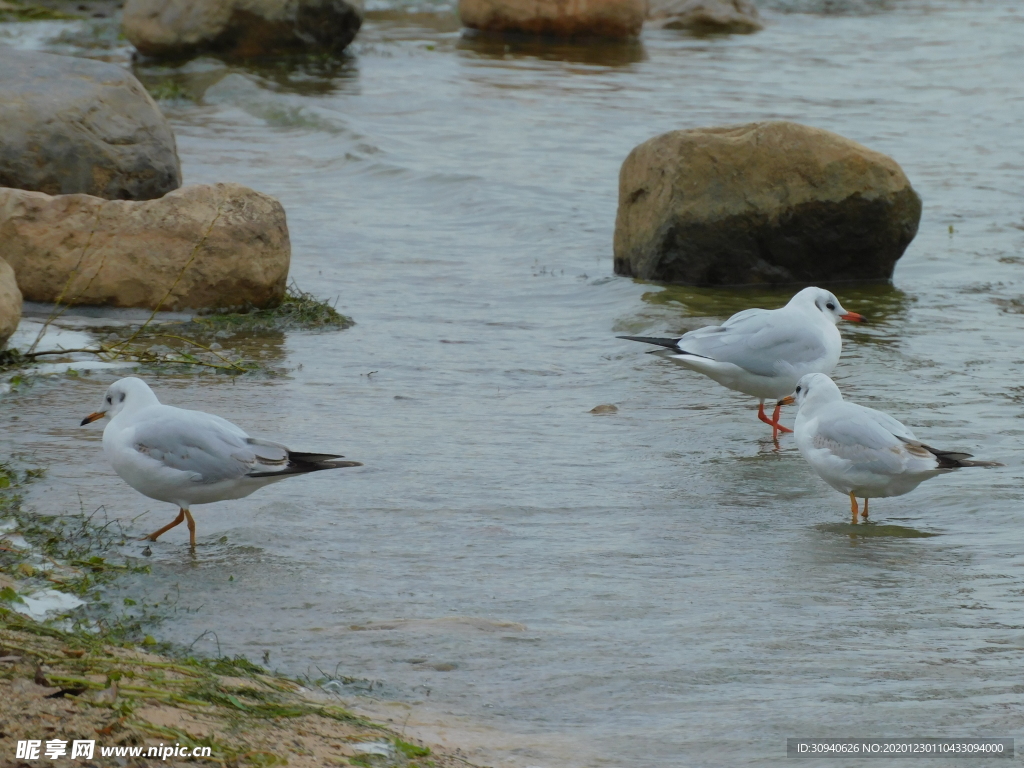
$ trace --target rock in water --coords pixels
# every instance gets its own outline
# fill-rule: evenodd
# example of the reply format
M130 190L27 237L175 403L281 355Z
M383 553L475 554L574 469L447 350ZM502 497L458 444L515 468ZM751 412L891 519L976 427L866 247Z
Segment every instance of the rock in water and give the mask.
M277 200L237 184L189 185L150 202L110 201L87 195L48 196L42 193L0 188L0 241L25 299L35 301L127 307L159 308L168 310L276 305L284 295L290 260L290 246L285 213Z
M123 29L126 36L141 53L151 56L181 56L209 50L243 57L312 50L340 53L354 38L362 23L364 15L362 0L126 0L123 15Z
M831 280L889 280L898 260L917 232L922 202L895 160L834 133L789 122L765 122L742 125L675 131L654 138L633 149L622 165L619 183L619 202L614 239L615 273L645 279L697 285L732 285L758 283L813 283Z
M146 200L159 197L181 185L181 172L172 130L157 106L138 80L121 66L100 61L19 50L0 46L0 186L33 190L53 194L83 193L110 199Z
M699 33L750 33L763 29L757 9L750 0L650 0L648 12L648 17L653 26L670 29L684 29Z
M0 257L0 349L3 349L7 341L17 328L21 317L22 307L22 297L17 284L14 271L4 259Z
M646 13L646 0L459 0L459 12L463 26L482 31L496 33L519 33L567 38L603 37L621 39L639 36Z

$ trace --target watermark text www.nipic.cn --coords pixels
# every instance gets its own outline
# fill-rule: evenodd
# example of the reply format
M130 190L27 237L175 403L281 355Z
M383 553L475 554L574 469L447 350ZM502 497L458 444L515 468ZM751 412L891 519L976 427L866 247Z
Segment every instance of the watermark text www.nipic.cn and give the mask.
M21 740L17 742L16 759L27 760L55 760L60 758L81 759L89 760L94 758L97 749L95 740L72 740L50 739L52 740ZM179 744L165 746L161 742L160 746L124 746L98 747L99 756L108 757L136 757L157 758L165 760L171 757L180 758L211 758L211 748L207 746L183 747Z

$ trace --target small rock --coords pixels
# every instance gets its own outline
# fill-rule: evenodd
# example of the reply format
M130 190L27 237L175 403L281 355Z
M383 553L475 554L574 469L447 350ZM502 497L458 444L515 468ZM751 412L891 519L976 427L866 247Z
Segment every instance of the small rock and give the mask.
M290 259L290 246L285 213L277 200L237 184L190 185L153 201L110 201L86 195L49 196L42 193L0 188L0 240L25 300L108 306L155 308L159 302L163 310L274 306L284 295Z
M40 191L51 195L83 193L110 199L143 200L157 198L181 185L181 172L172 130L157 106L141 84L128 70L115 64L77 57L61 56L0 46L0 186Z
M699 33L753 33L763 28L757 9L750 0L650 0L648 18L653 26L669 29L684 29Z
M116 682L111 682L108 688L100 690L93 690L89 696L90 700L97 704L112 704L117 700L118 694L118 687Z
M463 25L469 28L494 33L521 33L566 38L598 37L620 39L636 37L640 33L647 10L647 0L586 0L582 2L566 2L562 0L459 0L459 13Z
M18 287L13 269L4 259L0 257L0 349L4 348L7 341L17 328L22 314L22 295Z
M624 161L619 178L619 203L614 240L614 272L643 279L698 285L730 285L760 283L815 283L833 280L888 280L896 263L916 234L922 202L895 160L836 134L790 122L765 122L669 132L639 145Z
M364 15L362 0L126 0L123 13L123 28L125 35L141 54L152 56L178 56L210 51L241 57L259 56L301 50L319 50L339 54L353 40L362 23Z
M602 404L595 407L588 412L590 413L597 414L618 413L618 408L613 404Z

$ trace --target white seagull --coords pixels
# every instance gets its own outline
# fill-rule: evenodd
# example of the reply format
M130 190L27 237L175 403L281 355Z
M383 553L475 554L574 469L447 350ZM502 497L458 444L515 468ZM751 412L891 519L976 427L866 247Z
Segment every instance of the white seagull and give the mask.
M163 405L145 382L137 377L127 377L114 382L106 392L103 409L83 418L81 426L109 415L110 420L103 432L104 452L118 475L133 488L148 497L177 505L180 512L174 521L144 538L151 541L187 519L191 547L195 546L195 523L190 511L192 505L245 497L262 487L294 475L329 469L362 466L358 461L335 461L340 455L294 452L277 443L250 437L241 429L223 418L203 412Z
M842 341L836 325L841 320L864 322L864 316L846 311L832 292L809 286L794 295L786 306L776 310L750 309L735 314L719 326L709 326L691 331L679 338L662 338L623 336L619 338L663 346L677 352L670 356L730 389L759 398L758 418L773 427L773 439L777 439L778 432L793 432L779 423L781 406L777 405L771 420L764 412L764 401L778 399L793 392L797 382L803 375L814 372L830 373L835 367L841 355Z
M868 518L868 499L903 495L913 490L923 481L961 467L980 466L1003 466L997 462L971 461L971 454L935 449L919 441L909 428L885 413L846 401L833 380L821 372L803 376L798 383L795 394L782 399L781 404L797 403L798 409L795 426L795 439L799 451L819 476L835 489L850 497L852 521L856 525L858 512L857 497L864 498L862 517Z

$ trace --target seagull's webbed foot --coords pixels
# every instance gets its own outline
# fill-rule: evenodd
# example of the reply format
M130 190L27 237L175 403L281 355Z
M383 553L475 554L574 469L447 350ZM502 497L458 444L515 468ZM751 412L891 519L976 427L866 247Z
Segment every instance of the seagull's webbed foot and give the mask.
M851 511L852 517L851 524L855 525L858 524L858 513L859 511L857 502L856 497L852 491L849 494L851 505Z
M869 500L865 496L864 500L863 510L861 516L865 519L867 519L869 515L868 510L868 504Z
M141 540L146 540L155 542L161 535L183 522L187 514L190 514L181 508L178 515L173 522L154 532L141 538Z

